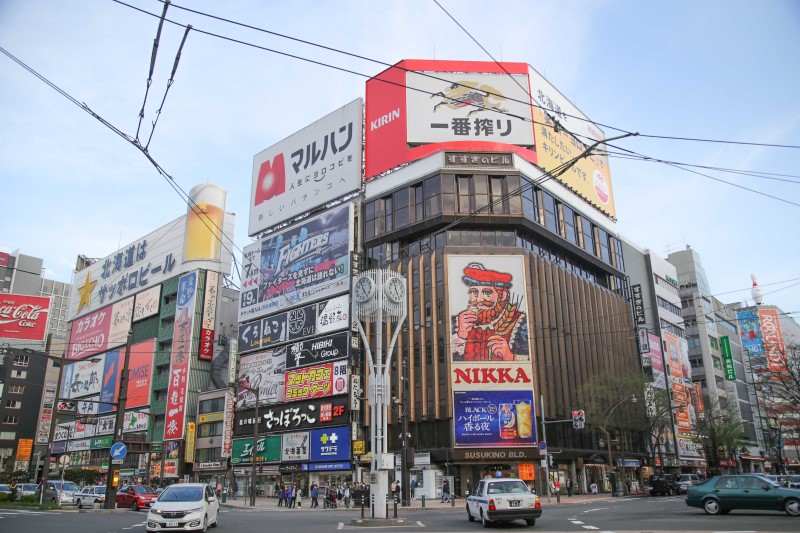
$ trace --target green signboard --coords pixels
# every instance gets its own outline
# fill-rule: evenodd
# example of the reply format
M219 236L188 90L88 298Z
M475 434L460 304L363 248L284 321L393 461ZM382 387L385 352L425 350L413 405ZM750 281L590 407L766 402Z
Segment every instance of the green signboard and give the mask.
M256 452L256 463L275 462L280 462L281 458L281 444L282 440L280 435L272 435L259 438L258 445ZM253 438L242 438L240 439L234 439L232 444L231 463L235 465L252 463L253 449Z
M732 381L736 380L735 368L734 367L732 355L729 338L728 336L721 336L720 342L723 359L723 364L726 380Z
M90 445L90 449L99 449L110 448L113 443L113 436L109 435L109 436L96 437L91 439Z

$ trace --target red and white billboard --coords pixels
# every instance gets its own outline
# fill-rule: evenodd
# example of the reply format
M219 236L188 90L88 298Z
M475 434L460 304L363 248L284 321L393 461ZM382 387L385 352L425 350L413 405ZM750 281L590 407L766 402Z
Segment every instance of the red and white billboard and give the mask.
M191 357L192 336L194 321L198 271L194 271L179 278L173 338L163 441L183 438L185 427L185 414Z
M254 235L266 229L359 189L361 185L362 133L362 100L359 98L258 154L254 158L253 166L249 223L249 235Z
M758 313L766 358L770 372L777 373L786 372L786 355L782 332L778 316L778 309L771 309L759 308Z
M146 406L150 404L150 397L153 365L156 343L156 339L148 339L148 340L132 345L130 355L128 366L129 376L126 405L129 408Z
M395 167L444 150L470 150L515 152L536 165L537 159L533 146L533 124L529 102L527 77L528 65L524 63L504 63L456 61L404 60L366 82L365 135L365 178L369 180ZM411 137L427 144L411 146ZM521 87L514 82L522 80Z
M82 359L108 350L126 343L133 314L134 297L130 297L93 312L73 321L71 325L70 341L67 359Z
M0 298L0 338L19 339L43 341L46 335L50 303L50 297L44 297L10 294L3 294Z

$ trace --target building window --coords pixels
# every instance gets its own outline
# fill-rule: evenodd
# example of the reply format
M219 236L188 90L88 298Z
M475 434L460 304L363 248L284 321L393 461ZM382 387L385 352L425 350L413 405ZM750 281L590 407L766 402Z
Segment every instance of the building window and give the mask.
M457 207L457 212L461 214L468 214L471 212L470 189L470 176L466 175L456 175L456 195L458 200Z
M14 384L10 385L9 386L8 390L9 394L23 394L25 389L25 385L12 385Z
M582 242L582 246L584 250L592 255L595 255L594 246L594 242L592 226L591 222L588 219L581 217Z
M413 221L410 216L410 221L416 223L424 221L424 201L423 188L422 184L414 186L410 187L410 208L414 214Z
M394 208L394 227L398 229L408 226L409 222L408 200L409 190L408 188L404 188L395 192L393 200Z
M206 437L221 436L223 433L223 421L219 421L212 423L204 423L199 425L198 432L198 437Z
M548 193L542 191L543 201L545 227L552 232L558 234L557 216L556 209L556 203L554 197Z
M610 264L609 245L609 237L608 233L604 230L598 227L596 235L597 235L597 251L596 255L605 263Z
M221 448L217 447L213 448L201 448L196 450L195 455L195 459L196 463L205 462L215 462L221 460Z
M27 371L17 370L12 370L11 377L13 378L26 379L27 377Z
M14 366L20 366L25 367L29 366L29 356L21 354L15 354L14 359Z
M16 432L12 431L0 431L0 440L16 440ZM8 455L12 454L10 449L9 449L5 449L8 450ZM4 453L0 453L0 455L5 455Z
M3 417L3 424L14 424L14 425L19 423L19 416L15 416L7 415Z
M6 400L5 407L9 409L20 409L22 405L21 401L15 400Z
M429 219L441 215L441 180L439 175L426 179L423 184L423 189L425 201L425 209L424 218Z
M380 202L380 210L383 221L383 225L381 229L381 233L393 231L393 203L391 195L381 199Z
M525 218L534 222L539 222L538 211L538 196L534 188L531 183L526 180L525 181L524 189L522 193L522 200L523 214Z
M570 207L562 204L561 215L561 227L562 235L568 241L576 245L578 241L575 224L575 211Z
M211 413L224 411L225 405L225 397L220 397L207 400L203 400L199 402L199 414Z

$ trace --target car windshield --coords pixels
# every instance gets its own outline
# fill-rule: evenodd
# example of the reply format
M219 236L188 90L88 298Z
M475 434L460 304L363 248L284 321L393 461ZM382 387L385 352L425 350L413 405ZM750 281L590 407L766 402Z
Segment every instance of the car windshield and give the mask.
M753 476L763 481L772 486L775 486L780 487L781 485L776 481L772 479L762 476Z
M488 491L489 494L495 494L516 493L521 494L530 492L524 482L520 481L502 481L500 482L493 482L489 484Z
M181 487L171 487L165 490L159 497L159 501L164 502L192 502L201 501L203 498L204 492L202 487Z
M74 483L72 482L64 481L62 487L58 486L62 484L60 482L56 482L55 485L57 490L69 491L73 491L77 492L80 491L80 487Z
M138 485L134 486L133 486L135 493L140 494L150 494L155 493L153 489L149 487Z

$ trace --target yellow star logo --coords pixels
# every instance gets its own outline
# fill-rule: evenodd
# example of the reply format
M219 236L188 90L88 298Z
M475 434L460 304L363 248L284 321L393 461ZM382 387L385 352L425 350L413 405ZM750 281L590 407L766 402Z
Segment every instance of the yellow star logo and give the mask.
M84 306L91 308L91 294L98 281L91 281L90 274L91 273L87 272L86 280L84 286L77 289L77 290L80 295L80 299L78 308L77 312L80 312Z

